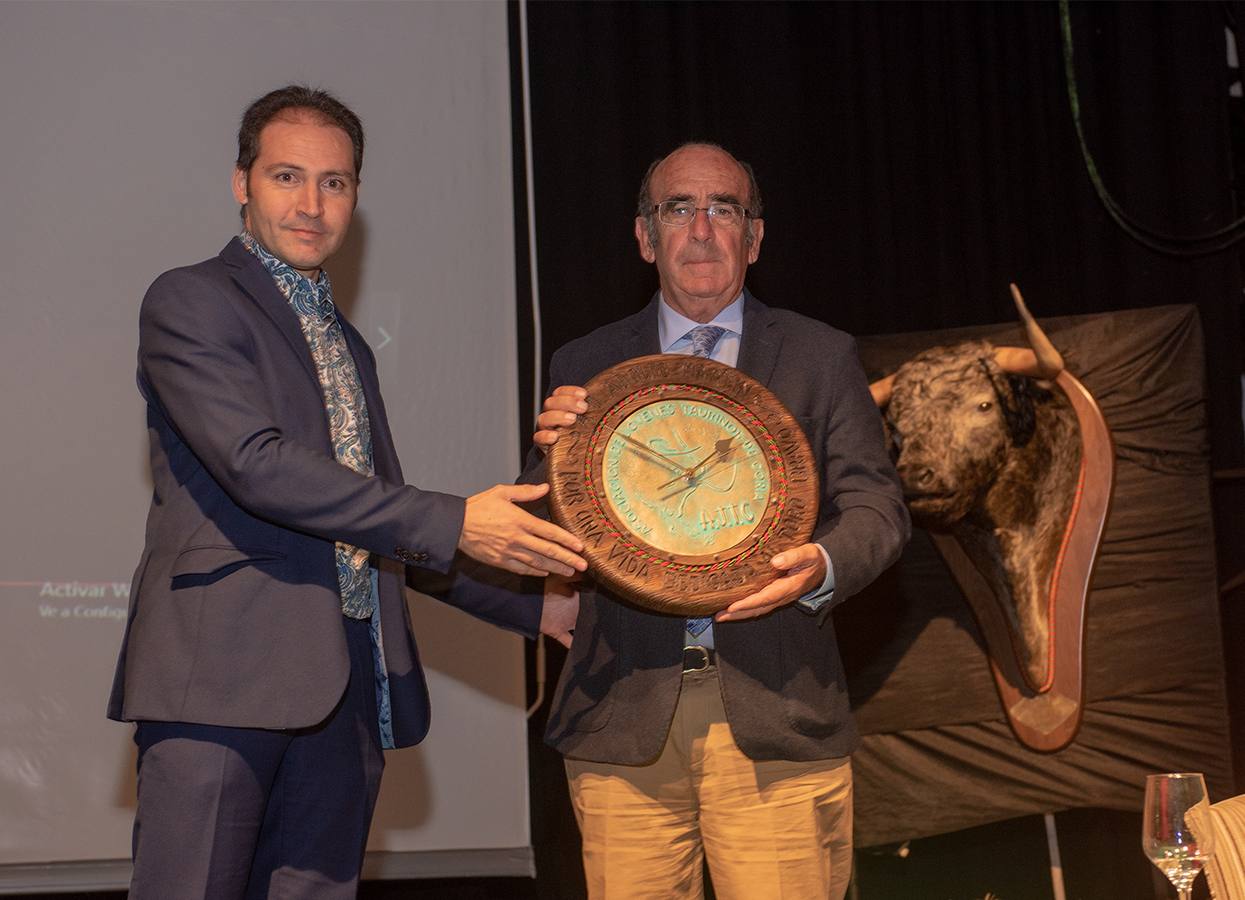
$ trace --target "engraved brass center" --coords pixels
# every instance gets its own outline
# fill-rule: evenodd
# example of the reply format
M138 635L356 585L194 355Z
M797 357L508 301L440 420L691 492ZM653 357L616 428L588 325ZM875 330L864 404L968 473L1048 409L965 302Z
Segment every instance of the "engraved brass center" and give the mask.
M601 480L610 511L638 537L655 548L673 554L697 556L720 553L748 539L762 519L771 495L771 476L766 456L750 431L739 420L715 406L695 400L679 399L651 403L634 411L622 421L607 442L602 460Z

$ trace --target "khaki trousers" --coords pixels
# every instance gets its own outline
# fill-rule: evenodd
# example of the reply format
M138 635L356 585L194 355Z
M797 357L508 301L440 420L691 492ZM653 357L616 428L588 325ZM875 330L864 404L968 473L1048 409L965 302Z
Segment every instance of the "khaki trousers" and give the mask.
M642 767L565 760L572 800L583 839L583 858L590 900L698 900L703 897L702 859L706 859L718 900L841 900L847 891L852 865L851 766L847 758L800 762L750 760L735 745L724 711L716 667L683 675L682 690L666 745L656 763Z

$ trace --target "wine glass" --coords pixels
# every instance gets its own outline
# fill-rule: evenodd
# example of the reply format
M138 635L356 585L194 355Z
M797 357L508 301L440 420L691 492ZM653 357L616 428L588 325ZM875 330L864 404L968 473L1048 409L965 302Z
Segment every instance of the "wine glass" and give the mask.
M1147 776L1143 814L1142 848L1147 857L1176 887L1181 900L1189 900L1193 882L1214 851L1214 830L1203 776L1199 773L1171 773Z

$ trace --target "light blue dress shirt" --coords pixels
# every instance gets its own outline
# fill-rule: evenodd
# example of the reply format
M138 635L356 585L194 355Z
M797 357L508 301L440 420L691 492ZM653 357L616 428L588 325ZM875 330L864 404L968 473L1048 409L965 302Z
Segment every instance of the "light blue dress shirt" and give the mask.
M690 354L692 345L687 333L702 324L714 325L725 329L710 355L711 359L733 367L737 364L743 327L744 299L742 293L709 323L700 323L683 316L668 305L662 296L659 306L658 331L661 352ZM820 587L795 601L806 611L816 612L832 599L835 587L833 564L825 548L817 544L826 565L826 577ZM713 627L711 625L697 637L685 632L685 645L714 646Z

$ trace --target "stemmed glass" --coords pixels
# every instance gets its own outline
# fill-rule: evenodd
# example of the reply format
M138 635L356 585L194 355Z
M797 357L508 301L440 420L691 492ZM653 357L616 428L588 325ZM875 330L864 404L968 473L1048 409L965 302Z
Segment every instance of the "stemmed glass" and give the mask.
M1147 857L1176 887L1181 900L1190 900L1192 884L1214 850L1214 830L1203 776L1199 773L1172 773L1147 776L1143 814L1142 848Z

